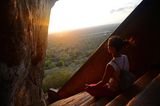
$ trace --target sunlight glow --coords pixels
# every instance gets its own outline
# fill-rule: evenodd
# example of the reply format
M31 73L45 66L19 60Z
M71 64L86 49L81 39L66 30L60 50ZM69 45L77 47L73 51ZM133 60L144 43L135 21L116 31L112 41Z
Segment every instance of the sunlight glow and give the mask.
M53 8L52 7L50 18L50 22L48 32L51 33L69 30L87 27L101 25L107 24L118 23L122 22L131 12L142 0L59 0L59 2L58 0Z

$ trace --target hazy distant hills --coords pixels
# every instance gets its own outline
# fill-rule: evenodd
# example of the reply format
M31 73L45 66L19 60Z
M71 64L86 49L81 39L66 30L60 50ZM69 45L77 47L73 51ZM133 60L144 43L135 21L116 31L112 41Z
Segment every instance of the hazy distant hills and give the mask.
M96 34L101 35L108 33L108 32L112 32L118 27L119 23L117 23L115 24L104 25L92 27L80 29L69 31L56 33L50 34L49 35L59 36L60 34L60 36L69 35L81 35L79 36L88 35L98 35Z

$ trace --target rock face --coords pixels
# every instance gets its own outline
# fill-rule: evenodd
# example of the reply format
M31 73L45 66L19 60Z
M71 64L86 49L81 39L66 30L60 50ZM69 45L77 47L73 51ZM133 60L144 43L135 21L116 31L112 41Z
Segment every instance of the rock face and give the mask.
M46 48L47 40L47 35L49 19L50 11L51 8L54 4L56 0L1 0L0 3L1 4L0 9L0 15L1 13L0 20L0 105L3 106L44 106L45 104L43 97L43 92L41 88L43 76L43 66Z

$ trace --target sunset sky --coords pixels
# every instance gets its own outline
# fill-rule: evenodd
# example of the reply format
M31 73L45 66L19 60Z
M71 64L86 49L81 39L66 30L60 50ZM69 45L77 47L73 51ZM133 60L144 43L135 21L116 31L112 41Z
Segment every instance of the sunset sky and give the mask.
M82 28L87 27L102 25L107 24L117 23L121 23L135 8L142 0L60 0L58 1L57 1L53 8L52 7L50 18L50 22L49 26L48 33L52 33L57 32L70 30Z

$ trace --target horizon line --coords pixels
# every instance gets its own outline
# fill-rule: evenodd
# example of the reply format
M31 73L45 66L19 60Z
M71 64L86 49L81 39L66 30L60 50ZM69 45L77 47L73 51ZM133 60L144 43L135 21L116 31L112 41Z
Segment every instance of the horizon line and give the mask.
M84 27L73 29L64 30L50 33L47 34L50 35L60 33L64 33L69 32L81 30L91 28L103 26L117 24L121 24L119 23L114 23L110 24L105 24L92 26L86 27Z

